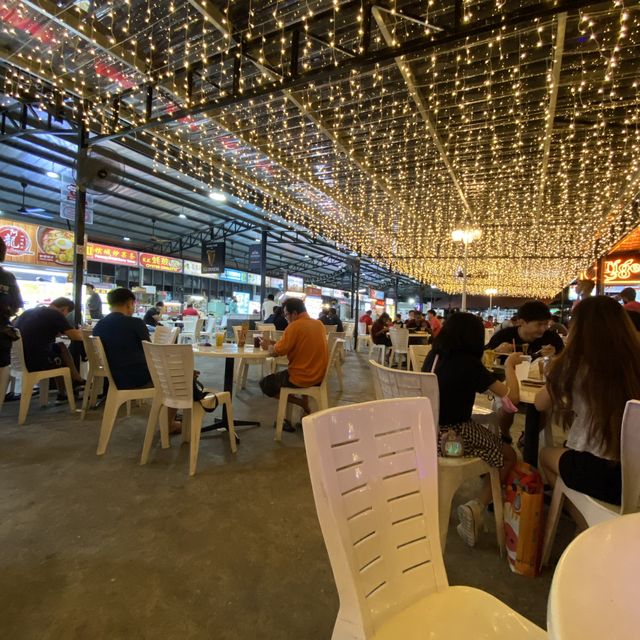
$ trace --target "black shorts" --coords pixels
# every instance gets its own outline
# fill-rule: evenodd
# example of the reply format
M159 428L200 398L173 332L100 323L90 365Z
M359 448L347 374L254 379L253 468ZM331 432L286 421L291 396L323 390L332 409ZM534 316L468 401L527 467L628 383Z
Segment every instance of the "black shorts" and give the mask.
M31 354L27 367L29 371L41 371L59 368L64 366L62 358L60 354L60 343L52 343L46 352L39 354L34 358L35 354Z
M288 387L299 388L298 386L292 383L289 379L289 373L287 369L268 375L259 381L259 385L264 394L270 397L276 397L279 395L281 388Z
M586 494L594 498L611 504L620 505L622 487L621 462L598 457L588 452L583 452L570 449L559 458L559 474L567 487Z

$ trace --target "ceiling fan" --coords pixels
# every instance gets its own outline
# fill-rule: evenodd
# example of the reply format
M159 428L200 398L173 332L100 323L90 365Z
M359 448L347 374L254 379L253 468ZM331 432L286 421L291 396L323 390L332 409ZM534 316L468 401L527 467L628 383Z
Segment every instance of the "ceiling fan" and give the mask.
M36 214L41 212L45 212L45 209L38 207L26 207L25 202L26 190L28 186L28 182L22 181L20 182L22 189L22 206L18 209L18 213L29 214Z

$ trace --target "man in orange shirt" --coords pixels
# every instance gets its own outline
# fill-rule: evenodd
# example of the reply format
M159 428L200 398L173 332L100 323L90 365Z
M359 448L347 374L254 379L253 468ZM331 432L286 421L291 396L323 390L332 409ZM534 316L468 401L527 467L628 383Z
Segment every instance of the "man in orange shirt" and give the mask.
M319 385L324 377L328 362L327 334L324 326L319 320L311 319L302 300L292 298L283 302L284 314L289 323L281 339L275 343L267 338L263 339L263 346L267 346L273 357L288 356L288 369L264 377L259 384L264 394L270 397L278 398L282 387L295 387L302 388ZM302 407L305 413L309 413L308 397L289 396L289 401ZM293 431L293 426L285 422L284 430Z

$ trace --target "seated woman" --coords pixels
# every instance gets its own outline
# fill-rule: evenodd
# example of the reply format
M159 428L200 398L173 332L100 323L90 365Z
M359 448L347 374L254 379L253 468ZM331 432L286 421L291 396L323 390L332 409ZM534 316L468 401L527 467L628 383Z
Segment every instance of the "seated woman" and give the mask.
M381 314L379 318L372 324L370 333L373 344L383 345L390 347L392 346L390 337L388 333L391 322L391 318L387 312Z
M541 411L551 409L561 418L564 428L569 430L565 447L549 447L542 450L540 456L541 465L552 486L559 475L568 487L609 503L620 505L621 501L620 437L623 414L627 400L640 398L640 338L626 311L611 298L604 296L584 298L575 308L565 349L553 363L548 373L546 386L537 393L535 401L536 408Z
M485 427L472 421L471 416L476 394L489 390L497 396L503 398L503 404L513 406L519 401L519 386L514 367L524 359L521 353L511 353L505 363L506 385L483 365L484 327L481 318L468 313L456 313L450 316L433 342L433 347L423 364L422 371L435 373L438 379L440 408L439 423L441 434L451 429L461 438L465 456L478 457L494 467L499 468L502 484L516 461L516 453L512 447L502 442L500 438ZM486 475L480 496L458 507L459 524L456 530L467 545L474 546L484 517L485 508L491 501L490 479ZM440 449L440 437L437 444Z

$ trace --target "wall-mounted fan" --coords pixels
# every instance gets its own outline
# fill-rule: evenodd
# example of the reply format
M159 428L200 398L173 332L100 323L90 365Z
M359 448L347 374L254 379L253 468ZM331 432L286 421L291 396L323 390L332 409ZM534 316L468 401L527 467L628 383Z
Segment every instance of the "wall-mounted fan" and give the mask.
M98 196L112 194L121 186L125 176L125 165L117 159L109 158L91 150L87 154L82 166L82 170L78 173L77 163L73 169L73 178L77 185L78 182L78 176L88 192Z
M22 181L20 182L22 189L22 202L21 206L18 210L18 213L29 214L34 214L46 211L44 208L38 207L26 207L25 203L26 191L28 186L27 182Z

